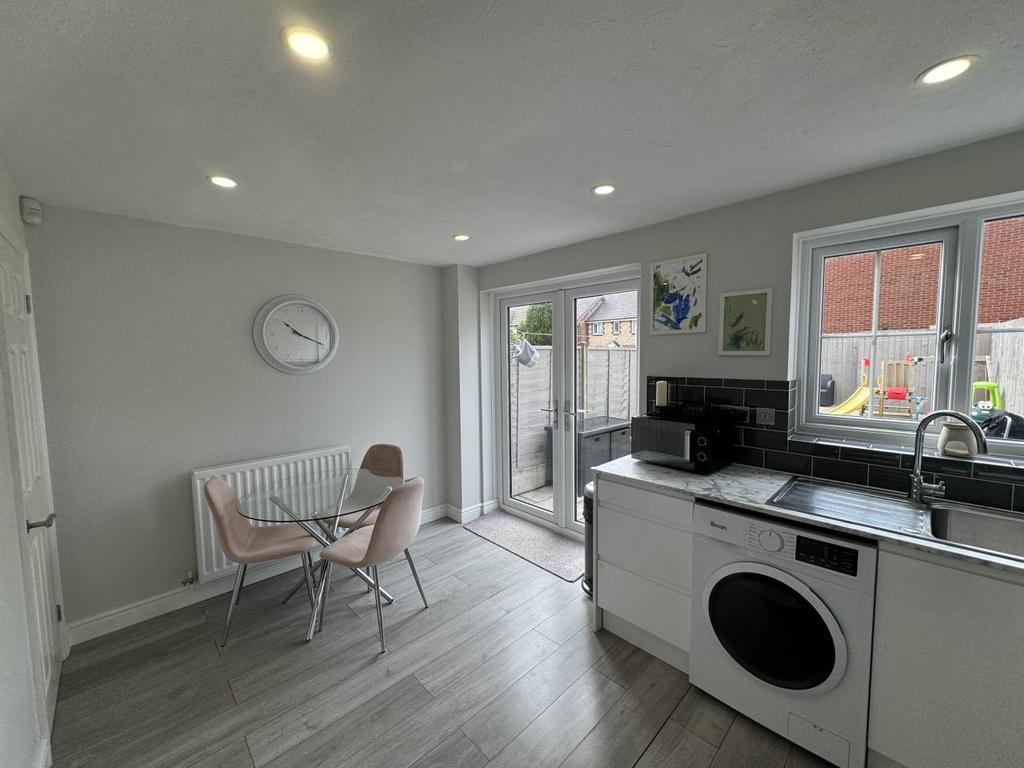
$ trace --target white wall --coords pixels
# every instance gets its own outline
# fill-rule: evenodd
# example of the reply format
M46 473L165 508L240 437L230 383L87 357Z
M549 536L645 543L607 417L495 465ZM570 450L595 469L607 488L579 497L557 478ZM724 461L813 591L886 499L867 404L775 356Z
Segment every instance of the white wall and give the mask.
M11 448L13 438L13 424L9 423L2 377L0 377L0 763L13 766L33 766L42 743L37 715L36 693L32 677L32 660L29 642L27 609L20 542L25 533L15 513L13 454ZM12 247L24 253L25 247L14 181L4 160L0 160L0 247Z
M426 477L426 508L447 502L442 364L441 269L84 211L48 206L45 225L30 230L42 379L68 616L71 622L172 590L196 564L187 472L196 467L335 444L350 445L356 461L373 442L395 442L406 450L406 474ZM251 337L252 318L266 300L283 293L305 293L327 304L340 325L341 349L326 370L309 376L291 376L274 371L256 354Z
M446 401L449 444L448 449L448 474L449 502L460 511L459 520L465 510L471 518L478 513L477 505L481 502L480 361L479 338L479 303L478 270L472 267L452 266L444 270Z
M709 253L708 301L712 317L706 334L679 336L651 336L641 313L640 380L649 375L698 375L767 378L787 378L790 281L793 233L805 230L1024 189L1024 132L1017 133L731 205L481 268L478 285L485 290L639 262L645 264L641 297L651 296L649 263L701 252ZM719 295L722 291L773 287L771 355L766 357L725 357L717 355ZM615 194L628 199L628 188Z

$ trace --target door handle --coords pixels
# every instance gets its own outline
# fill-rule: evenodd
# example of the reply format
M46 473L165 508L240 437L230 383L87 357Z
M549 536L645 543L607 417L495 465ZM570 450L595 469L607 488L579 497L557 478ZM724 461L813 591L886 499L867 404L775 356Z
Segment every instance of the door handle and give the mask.
M941 333L939 336L940 347L939 354L939 363L944 365L946 356L946 345L952 340L954 335L950 327L948 325Z
M52 527L57 516L56 512L51 512L45 520L36 522L26 522L27 533L31 533L32 529L45 527L48 528Z
M555 399L553 408L541 408L542 411L554 414L554 420L553 427L556 428L558 427L558 418L559 414L558 405L558 401Z

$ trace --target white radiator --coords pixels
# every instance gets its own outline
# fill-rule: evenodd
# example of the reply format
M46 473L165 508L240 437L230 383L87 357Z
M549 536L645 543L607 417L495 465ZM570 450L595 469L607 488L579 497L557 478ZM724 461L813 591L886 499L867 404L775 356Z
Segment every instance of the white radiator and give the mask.
M206 583L234 575L236 567L224 554L220 545L215 525L203 492L205 481L214 476L219 476L232 486L240 497L260 489L275 486L287 481L328 475L350 466L349 449L345 447L334 447L194 470L191 475L198 575L200 583Z

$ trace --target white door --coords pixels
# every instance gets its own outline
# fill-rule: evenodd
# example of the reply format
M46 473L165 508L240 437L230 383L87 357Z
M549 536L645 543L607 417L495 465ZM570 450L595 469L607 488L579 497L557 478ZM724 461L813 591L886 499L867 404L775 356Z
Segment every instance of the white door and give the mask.
M0 359L0 406L6 410L8 424L12 425L11 446L14 463L16 509L14 517L17 526L15 531L0 531L0 535L20 538L29 617L29 636L32 648L40 725L47 736L51 726L65 645L61 611L61 591L48 460L33 317L31 313L30 284L27 258L0 236L0 340L3 344Z
M563 304L562 291L517 296L499 302L499 330L498 379L500 383L501 425L502 506L507 510L531 515L553 525L562 526L564 519L564 490L560 459L566 437L564 431L563 373L564 369L562 336Z
M582 533L583 487L593 476L592 467L629 453L629 418L638 414L640 386L637 376L637 307L639 280L628 280L507 297L498 302L497 380L501 418L500 441L501 507L514 513L528 514L558 528Z

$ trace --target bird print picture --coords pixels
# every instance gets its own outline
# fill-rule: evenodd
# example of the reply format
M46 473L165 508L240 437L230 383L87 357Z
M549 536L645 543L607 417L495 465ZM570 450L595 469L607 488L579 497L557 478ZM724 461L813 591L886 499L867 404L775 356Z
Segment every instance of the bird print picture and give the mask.
M696 255L652 265L652 276L653 296L651 334L692 333L702 333L706 331L707 321L706 298L707 254Z

